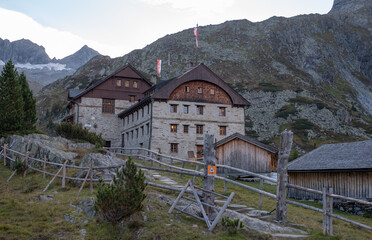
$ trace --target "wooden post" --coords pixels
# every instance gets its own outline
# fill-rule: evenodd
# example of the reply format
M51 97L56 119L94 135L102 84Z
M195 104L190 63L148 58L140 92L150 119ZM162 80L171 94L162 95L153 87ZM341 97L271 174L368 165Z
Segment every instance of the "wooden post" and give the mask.
M50 185L58 175L63 168L62 166L54 176L50 182L48 184L43 191L44 192L47 190Z
M281 134L280 138L280 142L279 155L277 171L278 175L277 180L276 205L276 220L280 222L286 222L287 209L286 200L287 191L286 186L288 179L287 166L290 153L293 141L293 132L291 131L284 130Z
M28 162L30 153L29 151L26 152L25 161L26 169L25 169L23 177L26 177L27 173L28 166Z
M90 172L92 171L92 166L90 166L90 167L82 184L80 188L77 196L80 196L80 194L87 180L88 176L90 176Z
M184 168L185 162L182 162L182 168ZM180 173L180 177L182 177L182 173Z
M63 171L62 184L62 188L65 188L66 174L66 167L67 161L66 159L63 165Z
M92 169L90 172L90 194L93 194L93 168L92 170L93 165L91 161L90 166L91 170Z
M204 140L203 152L204 154L204 174L203 189L208 191L210 192L203 191L202 201L210 205L214 206L215 204L215 198L213 193L215 189L214 188L214 176L208 176L208 166L215 166L216 164L215 152L214 145L214 135L206 134L205 133ZM204 205L205 210L208 215L212 214L215 210L212 208Z
M224 181L224 193L228 192L227 191L227 181ZM223 177L227 178L228 169L226 168L224 168L225 176Z
M333 214L333 197L328 197L328 211L329 209L328 213L329 213L328 217L329 225L328 223L329 227L329 235L333 235L333 219L331 214ZM329 194L333 194L333 189L331 186L329 189Z
M46 171L46 155L44 155L43 171L43 179L45 179Z
M6 166L6 162L7 154L6 149L7 151L7 144L4 144L4 155L3 153L4 159L4 166Z
M260 210L262 206L262 194L259 194L259 201L258 206ZM263 188L263 180L264 179L260 178L260 185L259 186L261 191Z
M328 213L327 208L327 196L326 187L323 187L323 233L325 236L328 232L328 226L327 211Z

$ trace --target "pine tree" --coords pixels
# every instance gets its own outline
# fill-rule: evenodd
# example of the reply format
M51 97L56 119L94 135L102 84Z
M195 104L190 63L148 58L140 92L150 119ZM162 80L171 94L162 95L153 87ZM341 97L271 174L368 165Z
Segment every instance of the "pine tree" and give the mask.
M11 60L9 60L3 68L1 72L0 79L0 132L12 132L21 130L24 115L23 110L23 106L24 106L21 89L18 78L18 74Z
M36 101L33 96L33 94L29 87L26 77L24 73L20 73L19 80L21 88L24 105L23 109L24 115L23 122L22 126L23 130L34 130L37 118L36 115Z

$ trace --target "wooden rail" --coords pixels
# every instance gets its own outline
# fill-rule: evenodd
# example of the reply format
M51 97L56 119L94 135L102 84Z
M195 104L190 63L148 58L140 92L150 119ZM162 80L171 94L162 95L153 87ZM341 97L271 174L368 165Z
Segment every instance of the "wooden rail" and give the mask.
M48 162L46 157L42 160L28 156L28 169L43 173L44 178L46 174L53 176L52 181L48 184L44 190L45 192L56 177L64 179L63 184L66 179L71 180L85 182L90 178L91 192L92 194L92 183L100 180L93 177L93 170L119 168L125 165L125 163L116 165L108 166L83 167L74 165L68 165L67 162L61 163ZM114 150L114 153L120 156L133 156L143 160L144 161L150 161L152 166L154 162L159 164L160 167L148 166L137 164L139 168L168 172L172 173L189 175L194 177L204 177L204 173L198 171L198 166L195 170L189 169L185 169L185 164L194 164L197 166L204 165L204 162L192 161L168 156L146 149L141 148L135 149L112 148L109 150ZM214 177L225 182L225 188L227 183L233 184L252 191L256 192L261 195L275 199L278 197L274 194L263 191L261 186L263 181L276 182L276 180L259 174L225 165L217 165L216 167L228 169L260 178L260 189L255 188L221 176ZM305 208L321 213L325 214L325 219L328 223L328 234L332 234L332 222L331 217L333 217L366 229L372 230L372 227L359 223L332 213L332 211L328 208L332 207L327 200L322 203L327 204L331 207L321 209L304 204L299 202L286 199L286 203L291 204ZM332 192L325 192L326 199L338 198L344 200L351 201L366 205L371 206L372 202L362 200L343 196L331 193ZM8 155L15 154L26 158L26 155L11 149L4 145L4 147L0 146L1 149L0 154L4 157L4 166L7 159L14 162L15 160ZM87 175L83 178L72 177L66 176L66 168L72 168L76 169L87 170ZM324 194L324 191L317 190L295 185L286 183L285 186L288 188L293 188L318 194ZM148 185L175 191L182 191L182 188L179 188L148 182ZM46 170L46 164L59 167L58 173L51 173ZM43 171L30 165L30 160L42 163ZM176 162L182 162L182 167L179 167L172 165ZM104 182L111 182L112 178L108 179L103 179ZM63 169L65 174L59 175L59 174ZM259 201L259 207L262 203L261 197ZM16 171L14 171L9 179L14 175ZM79 193L84 185L84 183L80 188ZM202 196L202 192L197 194Z

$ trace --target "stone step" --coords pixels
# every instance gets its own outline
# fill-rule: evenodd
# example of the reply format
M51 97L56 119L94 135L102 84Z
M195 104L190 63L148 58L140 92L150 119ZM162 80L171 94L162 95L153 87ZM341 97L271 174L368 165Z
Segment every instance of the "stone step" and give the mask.
M308 239L309 235L295 234L290 234L274 233L276 234L271 234L271 235L273 238L273 240L278 240L295 239L300 239L298 240L304 239Z

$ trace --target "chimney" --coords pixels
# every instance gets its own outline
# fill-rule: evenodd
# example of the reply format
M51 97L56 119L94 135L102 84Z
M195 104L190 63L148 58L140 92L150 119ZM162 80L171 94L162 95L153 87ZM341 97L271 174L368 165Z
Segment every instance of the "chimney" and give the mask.
M151 77L150 82L154 84L158 83L157 82L157 78L156 75L151 75Z

